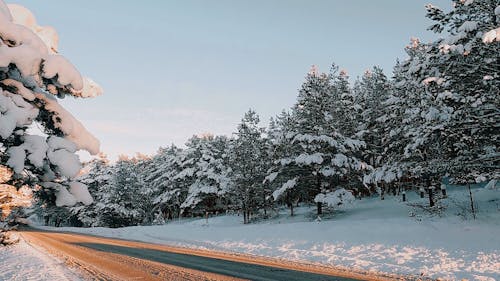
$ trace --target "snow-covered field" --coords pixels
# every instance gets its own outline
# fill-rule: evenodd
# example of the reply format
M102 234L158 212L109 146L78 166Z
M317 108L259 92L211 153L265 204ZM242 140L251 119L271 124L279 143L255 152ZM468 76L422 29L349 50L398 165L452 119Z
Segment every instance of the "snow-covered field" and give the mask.
M79 277L72 272L68 270L66 265L60 261L53 258L28 244L21 239L19 243L14 245L0 247L0 280L31 280L35 281L72 280L79 280Z
M274 219L243 225L241 217L232 215L214 217L209 219L187 219L158 226L140 226L115 229L103 228L57 228L57 230L70 231L180 246L236 252L280 258L298 261L315 262L335 266L355 268L361 271L370 271L403 274L410 274L419 276L457 280L464 278L472 280L500 280L500 193L498 189L494 190L482 188L473 188L473 195L479 213L476 220L462 218L470 204L467 189L449 187L449 197L441 202L448 207L441 216L427 214L418 207L412 207L402 202L399 197L388 196L383 202L378 198L358 200L353 207L336 213L328 219L317 220L312 207L298 207L298 215L292 218L284 210ZM410 203L427 203L426 199L420 199L416 193L408 194Z

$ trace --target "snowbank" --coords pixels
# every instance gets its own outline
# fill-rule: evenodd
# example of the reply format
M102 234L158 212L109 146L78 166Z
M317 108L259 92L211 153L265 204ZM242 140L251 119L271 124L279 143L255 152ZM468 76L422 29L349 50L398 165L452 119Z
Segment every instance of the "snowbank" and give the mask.
M73 273L67 270L65 264L50 257L29 245L21 239L20 243L6 247L0 247L0 280L37 280L42 281L63 280L80 280L80 278Z

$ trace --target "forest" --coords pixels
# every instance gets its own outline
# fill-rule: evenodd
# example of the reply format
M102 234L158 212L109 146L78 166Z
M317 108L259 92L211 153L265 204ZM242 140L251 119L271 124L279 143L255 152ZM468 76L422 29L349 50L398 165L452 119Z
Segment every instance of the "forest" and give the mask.
M426 6L428 18L435 23L428 28L442 37L427 44L414 37L405 48L407 58L396 63L389 78L380 67L373 67L354 80L339 66L334 64L326 74L314 67L306 75L294 105L278 114L264 127L257 112L251 109L245 113L232 136L195 135L182 147L172 145L159 148L156 154L149 156L122 157L115 163L110 163L103 154L85 164L81 174L74 151L84 149L95 152L94 139L78 134L76 128L69 132L63 121L67 114L56 106L52 100L40 94L32 97L28 91L42 88L58 96L70 95L82 98L85 89L97 86L61 75L70 68L59 67L60 58L42 61L38 79L24 79L23 61L14 56L0 65L1 89L9 95L1 95L2 119L0 156L2 165L14 175L5 182L14 186L33 185L36 212L48 224L60 225L117 227L148 224L158 224L181 217L208 216L231 212L241 214L244 224L272 216L276 207L287 206L292 217L297 204L314 204L318 216L358 199L374 196L405 196L406 192L416 192L428 198L428 208L439 208L439 200L447 195L445 181L463 186L496 180L499 176L498 138L499 134L499 36L498 23L500 11L497 1L481 1L471 5L463 1L456 1L455 7L448 13L432 5ZM33 116L22 115L24 122L3 118L11 109L3 105L12 103L24 108L14 97L16 93L38 109ZM26 135L26 129L34 120L43 125L50 138L42 139ZM41 154L37 152L41 146L46 150ZM16 43L3 40L10 46Z

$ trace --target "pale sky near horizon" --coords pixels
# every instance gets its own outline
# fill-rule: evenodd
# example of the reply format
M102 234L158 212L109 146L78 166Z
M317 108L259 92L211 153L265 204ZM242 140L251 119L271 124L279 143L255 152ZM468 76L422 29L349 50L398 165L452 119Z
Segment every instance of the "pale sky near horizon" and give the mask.
M378 1L360 0L269 0L235 1L228 0L140 1L120 1L6 0L7 3L18 3L30 9L35 15L39 25L51 25L59 32L59 51L77 66L83 75L91 77L104 88L105 94L94 99L81 100L67 99L61 102L101 141L101 150L114 159L118 154L153 153L161 146L181 145L192 135L207 132L230 135L245 112L250 108L255 109L266 126L268 119L294 103L298 89L311 65L318 65L321 71L328 71L333 61L355 78L374 65L381 66L389 76L397 58L405 58L404 47L412 36L426 41L437 37L425 29L431 24L425 17L424 5L430 2L448 10L451 0L382 0Z

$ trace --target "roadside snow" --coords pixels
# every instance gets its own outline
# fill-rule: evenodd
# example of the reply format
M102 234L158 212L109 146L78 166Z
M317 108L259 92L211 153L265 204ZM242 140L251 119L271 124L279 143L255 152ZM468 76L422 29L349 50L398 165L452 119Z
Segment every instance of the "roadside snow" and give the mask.
M80 278L66 269L66 265L48 256L44 253L36 249L21 239L19 243L11 246L0 246L0 280L35 280L39 281L68 280L80 280Z
M383 202L378 198L357 200L352 209L337 212L328 219L316 219L313 207L297 207L297 216L289 217L286 210L282 210L276 218L243 226L241 217L229 215L210 218L208 222L204 219L186 219L159 226L140 226L114 229L106 228L48 228L60 231L68 231L195 248L235 252L280 258L297 261L314 262L339 267L346 267L364 271L417 275L417 276L455 280L465 279L474 280L500 280L500 214L499 210L500 194L498 189L474 188L473 194L478 212L478 220L464 220L463 216L468 203L468 192L463 188L448 187L449 197L441 202L448 208L441 216L430 216L419 209L400 201L400 197L387 197ZM427 204L427 199L420 199L416 193L406 193L411 204Z

